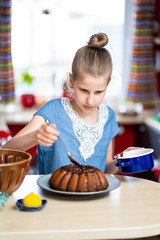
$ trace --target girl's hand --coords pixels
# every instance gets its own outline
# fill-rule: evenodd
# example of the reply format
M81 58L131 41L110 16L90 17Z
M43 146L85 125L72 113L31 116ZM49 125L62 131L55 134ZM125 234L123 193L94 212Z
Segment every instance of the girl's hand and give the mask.
M57 139L59 135L59 133L56 129L56 125L55 124L51 124L49 125L43 124L37 131L36 138L37 136L37 142L39 145L48 146L46 147L52 146L52 145Z
M144 147L128 147L128 148L123 151L123 152L135 150L142 148Z

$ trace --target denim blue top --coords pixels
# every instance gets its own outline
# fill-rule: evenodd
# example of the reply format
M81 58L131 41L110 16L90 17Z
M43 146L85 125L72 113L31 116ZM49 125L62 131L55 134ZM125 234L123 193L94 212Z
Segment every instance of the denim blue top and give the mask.
M57 98L48 102L37 111L34 115L39 115L48 120L50 124L52 123L56 124L56 127L60 134L61 139L64 141L67 146L72 157L76 159L80 164L91 165L100 168L103 172L105 171L106 153L109 144L111 139L116 136L119 131L119 128L116 121L114 111L110 107L103 104L99 104L98 121L96 124L92 125L88 124L82 120L74 110L73 110L68 98ZM71 164L71 163L67 155L67 152L64 146L59 139L50 147L47 147L39 145L38 146L39 174L47 174L51 173L61 166Z

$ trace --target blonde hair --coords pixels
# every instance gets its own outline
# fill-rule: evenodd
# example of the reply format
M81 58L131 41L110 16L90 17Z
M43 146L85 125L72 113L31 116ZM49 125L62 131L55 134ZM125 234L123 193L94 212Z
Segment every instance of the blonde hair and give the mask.
M80 48L76 53L73 60L72 65L72 71L71 75L74 81L75 80L84 76L82 75L85 74L90 74L94 76L106 76L107 81L109 82L111 78L112 70L112 61L111 56L108 50L103 47L106 46L108 42L108 38L106 34L104 33L99 33L97 34L92 35L87 45Z

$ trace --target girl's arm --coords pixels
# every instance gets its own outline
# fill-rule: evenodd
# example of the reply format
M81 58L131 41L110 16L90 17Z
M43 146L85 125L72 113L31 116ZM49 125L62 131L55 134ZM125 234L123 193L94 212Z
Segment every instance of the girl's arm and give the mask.
M40 144L44 146L51 146L57 139L59 133L58 132L56 129L56 127L54 124L50 125L51 126L46 125L45 120L44 118L38 115L35 115L32 119L21 131L16 134L13 138L3 145L3 148L15 149L25 151L38 144Z
M105 173L108 174L114 174L118 172L118 167L114 164L116 164L116 160L114 159L113 158L113 140L111 140L109 145L107 149L107 155L106 162Z

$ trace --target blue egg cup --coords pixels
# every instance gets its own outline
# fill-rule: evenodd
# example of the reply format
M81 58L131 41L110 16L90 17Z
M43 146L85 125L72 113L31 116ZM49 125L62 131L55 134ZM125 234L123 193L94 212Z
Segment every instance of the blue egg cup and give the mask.
M42 205L38 207L30 207L24 206L22 202L24 200L22 199L18 199L16 203L17 207L21 210L24 211L38 211L42 209L43 209L47 202L47 200L43 199L42 201Z

